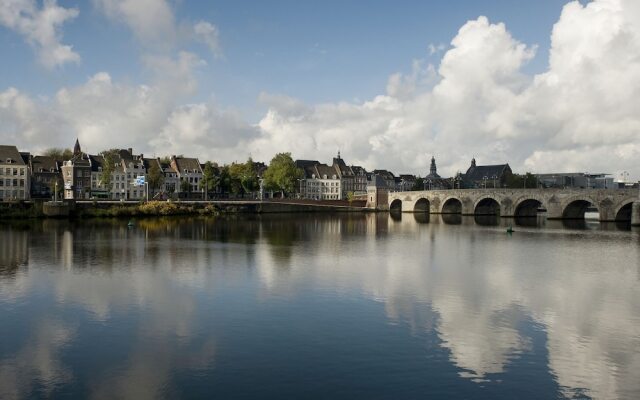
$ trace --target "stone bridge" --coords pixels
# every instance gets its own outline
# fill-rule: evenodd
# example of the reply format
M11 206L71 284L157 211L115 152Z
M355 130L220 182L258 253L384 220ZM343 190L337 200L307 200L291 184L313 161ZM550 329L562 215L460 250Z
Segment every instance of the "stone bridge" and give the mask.
M513 217L536 216L539 210L545 210L548 219L583 219L587 209L597 208L601 221L631 221L635 224L640 222L640 212L639 193L637 189L455 189L448 190L413 191L409 192L389 192L388 197L388 207L390 211L411 212L426 212L436 214L497 215L504 217Z

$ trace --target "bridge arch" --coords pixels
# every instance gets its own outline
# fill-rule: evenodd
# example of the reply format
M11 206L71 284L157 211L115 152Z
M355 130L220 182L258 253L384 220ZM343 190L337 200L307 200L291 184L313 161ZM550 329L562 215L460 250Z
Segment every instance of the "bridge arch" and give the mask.
M430 209L430 204L429 200L423 197L424 198L419 198L415 203L413 211L419 213L429 213Z
M474 205L474 215L500 215L500 205L499 201L495 198L491 196L485 196L476 201Z
M393 212L402 212L402 200L398 199L394 199L390 204L389 206L389 210Z
M598 208L599 204L592 199L586 196L580 196L578 197L574 197L570 199L567 199L564 203L562 214L562 219L584 219L586 212L588 208L593 207Z
M448 197L443 201L441 211L442 214L462 214L462 201L455 197Z
M543 202L539 198L531 197L524 197L526 198L521 198L514 202L515 206L514 211L514 217L536 217L538 212L538 208L546 208Z
M630 201L624 202L615 209L615 221L631 221L633 200L628 200Z

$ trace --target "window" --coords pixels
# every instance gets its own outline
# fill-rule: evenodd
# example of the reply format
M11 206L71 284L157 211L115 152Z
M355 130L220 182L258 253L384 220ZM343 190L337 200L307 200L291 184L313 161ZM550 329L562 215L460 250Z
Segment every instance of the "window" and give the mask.
M17 168L13 168L13 175L15 176L19 175L18 174Z
M25 170L26 169L22 168L20 170L20 175L23 176L25 175Z

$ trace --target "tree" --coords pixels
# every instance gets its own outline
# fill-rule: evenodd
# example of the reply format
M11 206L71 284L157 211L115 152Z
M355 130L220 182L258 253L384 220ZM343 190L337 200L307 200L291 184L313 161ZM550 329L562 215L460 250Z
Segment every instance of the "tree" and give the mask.
M290 153L278 153L272 159L269 166L266 170L263 175L265 187L272 190L278 190L282 192L283 196L287 193L293 192L297 186L297 180L303 178L303 171L296 167Z
M509 175L505 180L505 184L507 188L536 188L538 184L538 180L537 177L529 172L524 175L514 174Z
M152 197L157 189L161 188L164 182L165 178L163 173L158 162L154 161L150 167L147 175L149 188L151 189L152 193Z
M102 167L102 172L99 178L100 184L104 186L108 193L112 192L111 191L112 185L112 177L117 165L119 161L119 151L116 149L112 149L108 150L105 150L100 153L104 161Z
M54 158L56 160L68 160L72 158L73 156L73 152L72 150L68 148L64 149L60 148L50 148L44 151L44 155L47 156Z
M253 160L249 157L246 163L232 163L229 167L229 172L231 179L231 188L234 193L243 195L246 193L250 193L258 189L258 180L257 173L255 172Z
M200 187L204 189L207 194L212 190L216 191L216 189L220 184L220 174L218 169L214 167L213 163L208 160L205 164L203 171L203 176L200 182Z

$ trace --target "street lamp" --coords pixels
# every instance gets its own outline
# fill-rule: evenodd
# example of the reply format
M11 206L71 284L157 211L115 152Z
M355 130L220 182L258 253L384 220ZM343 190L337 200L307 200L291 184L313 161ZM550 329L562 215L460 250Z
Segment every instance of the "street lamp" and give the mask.
M497 176L495 174L492 176L493 182L493 187L495 190L496 186L496 182Z
M487 187L487 182L488 178L487 176L483 176L483 183L485 190Z

